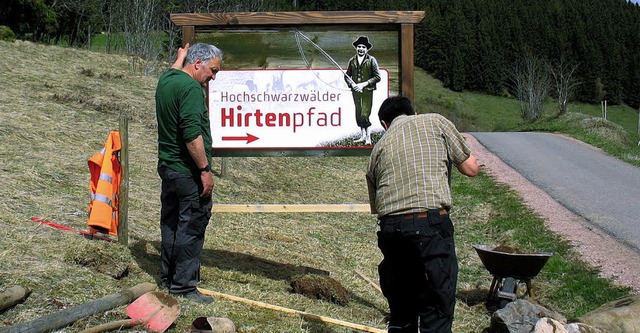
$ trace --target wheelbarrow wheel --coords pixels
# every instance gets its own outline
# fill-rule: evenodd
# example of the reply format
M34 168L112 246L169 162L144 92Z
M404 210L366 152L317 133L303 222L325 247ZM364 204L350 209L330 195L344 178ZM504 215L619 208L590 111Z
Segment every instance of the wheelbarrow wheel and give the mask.
M516 299L516 292L517 284L515 279L511 277L506 277L508 278L504 278L502 285L498 293L499 304L499 308L503 308L510 302Z

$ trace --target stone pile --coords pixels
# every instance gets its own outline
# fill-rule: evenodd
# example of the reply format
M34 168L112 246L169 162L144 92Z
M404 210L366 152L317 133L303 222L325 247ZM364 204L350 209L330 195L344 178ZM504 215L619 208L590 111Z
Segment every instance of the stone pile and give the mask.
M491 325L487 331L491 333L640 333L640 295L636 295L605 304L599 308L583 316L569 321L562 315L537 304L532 303L526 300L519 299L509 303L503 308L493 313L491 321Z

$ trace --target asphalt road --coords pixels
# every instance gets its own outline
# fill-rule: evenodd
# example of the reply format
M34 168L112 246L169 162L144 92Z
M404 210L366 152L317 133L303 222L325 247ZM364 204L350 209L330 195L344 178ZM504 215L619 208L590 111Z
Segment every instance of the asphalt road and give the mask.
M475 132L471 133L484 147L568 209L584 218L629 246L640 252L640 168L621 161L581 142L555 134L530 132Z

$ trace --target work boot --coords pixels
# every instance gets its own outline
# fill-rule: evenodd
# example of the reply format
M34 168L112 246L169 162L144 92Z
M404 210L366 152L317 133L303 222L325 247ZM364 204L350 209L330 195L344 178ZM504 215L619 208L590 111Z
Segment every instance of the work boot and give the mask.
M214 302L214 298L212 296L206 295L197 290L192 292L181 294L172 294L179 297L197 302L197 303L210 304Z

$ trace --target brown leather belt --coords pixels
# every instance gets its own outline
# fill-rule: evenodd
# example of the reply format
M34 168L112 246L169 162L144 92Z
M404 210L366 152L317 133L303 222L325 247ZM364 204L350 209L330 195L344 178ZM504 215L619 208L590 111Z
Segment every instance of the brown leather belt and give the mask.
M405 219L424 218L425 218L429 215L428 214L427 212L421 212L417 213L411 213L399 215L400 216ZM445 209L441 209L437 212L439 212L439 215L447 215L448 213L449 212Z

